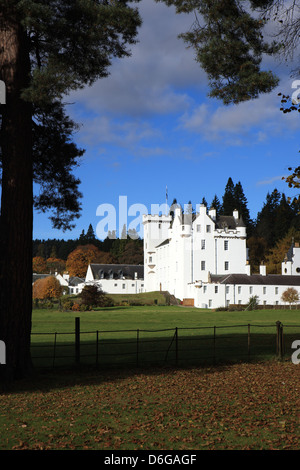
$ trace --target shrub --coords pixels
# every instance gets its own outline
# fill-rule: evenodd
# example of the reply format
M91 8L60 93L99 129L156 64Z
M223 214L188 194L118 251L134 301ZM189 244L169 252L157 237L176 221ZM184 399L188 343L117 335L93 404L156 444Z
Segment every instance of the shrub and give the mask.
M74 303L72 307L72 311L80 311L80 305L78 303Z
M255 295L251 297L250 298L247 306L248 308L248 310L254 310L258 309L258 297L259 296Z
M66 301L62 303L62 307L64 311L67 311L72 310L73 304L73 302L69 300L66 300Z

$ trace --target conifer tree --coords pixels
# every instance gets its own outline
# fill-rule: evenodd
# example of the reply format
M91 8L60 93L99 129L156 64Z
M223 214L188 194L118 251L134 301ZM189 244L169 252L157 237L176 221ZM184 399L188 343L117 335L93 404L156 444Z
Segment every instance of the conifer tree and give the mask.
M275 188L271 194L267 192L266 200L263 205L262 210L258 213L257 217L256 226L256 232L257 236L265 239L269 248L275 245L276 239L276 235L274 226L275 214L280 202L281 197L281 193Z
M110 2L99 0L65 0L61 2L54 0L0 0L0 79L6 84L6 104L1 107L1 153L2 175L0 236L0 322L1 340L5 342L7 350L7 364L1 367L0 373L7 379L28 375L32 369L30 350L32 295L32 245L33 203L43 211L53 207L56 211L52 219L54 226L67 229L79 210L78 180L70 173L82 151L72 144L71 139L75 126L65 114L63 99L73 90L90 85L98 79L108 75L108 69L114 56L120 58L129 55L127 45L134 43L138 27L141 23L137 9L128 6L126 0ZM33 183L35 179L42 187L41 197L35 199L33 193ZM62 130L62 138L58 139Z
M194 23L188 32L180 35L188 45L195 50L196 59L207 74L209 80L210 90L209 96L221 99L224 104L236 103L255 98L262 93L268 93L278 85L278 79L272 71L265 71L261 69L262 56L276 54L281 47L273 41L267 44L262 33L267 18L256 14L261 10L266 9L276 2L271 0L251 0L247 1L231 0L162 0L168 5L175 5L177 13L195 12L196 18Z
M247 205L248 203L242 187L241 182L239 182L235 185L234 189L235 209L239 210L239 214L245 224L247 228L247 233L250 237L250 233L252 226L252 222L250 217L250 213Z
M218 217L220 214L221 208L221 204L219 199L217 195L215 195L211 203L211 208L214 208L216 211L216 216Z
M222 200L223 198L222 208L221 206L221 211L220 211L222 215L232 215L233 212L236 208L235 194L234 189L234 185L233 181L231 177L230 176L225 187L225 191Z

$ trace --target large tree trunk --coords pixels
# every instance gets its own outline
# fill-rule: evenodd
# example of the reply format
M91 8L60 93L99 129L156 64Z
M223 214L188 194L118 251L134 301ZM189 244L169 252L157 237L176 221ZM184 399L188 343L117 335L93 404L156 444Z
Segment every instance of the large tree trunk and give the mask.
M32 370L30 351L31 320L32 310L32 230L33 220L32 167L32 114L31 105L21 100L21 91L28 86L30 79L30 61L27 35L17 20L14 14L14 6L7 2L9 12L0 12L0 75L6 86L6 104L1 106L2 119L1 132L2 172L2 185L0 231L0 340L5 342L6 350L6 365L0 365L0 376L2 380L14 379L28 375Z

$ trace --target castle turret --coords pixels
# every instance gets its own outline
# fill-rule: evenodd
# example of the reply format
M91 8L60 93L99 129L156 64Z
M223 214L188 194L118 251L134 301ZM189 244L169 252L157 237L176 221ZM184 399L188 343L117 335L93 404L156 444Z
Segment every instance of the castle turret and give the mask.
M144 272L145 286L148 292L151 291L160 290L159 279L158 281L156 268L157 262L157 257L156 248L162 243L168 241L168 233L172 220L172 216L160 215L143 215L144 237Z

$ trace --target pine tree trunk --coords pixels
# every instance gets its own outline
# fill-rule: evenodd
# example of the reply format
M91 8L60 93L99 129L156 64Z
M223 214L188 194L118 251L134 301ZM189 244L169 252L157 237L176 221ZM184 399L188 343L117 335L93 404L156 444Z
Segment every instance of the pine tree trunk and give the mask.
M32 114L31 105L21 100L21 90L28 86L30 70L30 61L27 36L22 27L15 18L14 7L7 2L7 9L12 11L4 13L4 8L0 14L0 75L6 86L6 104L1 106L2 119L1 132L2 172L2 185L0 231L0 340L5 342L6 350L6 365L0 365L0 377L2 381L27 376L32 370L30 347L32 304L32 227L33 223L32 164Z

